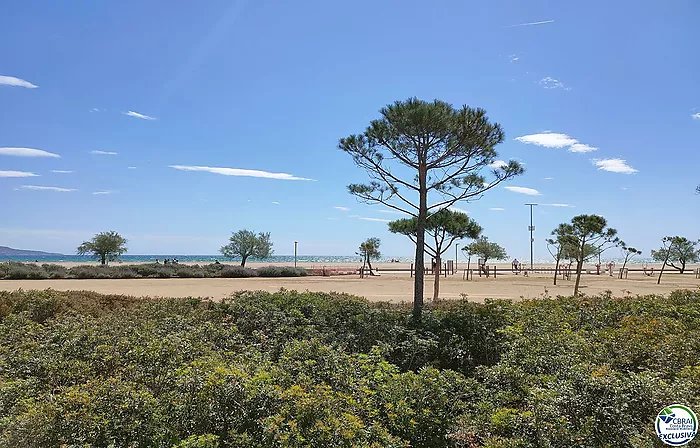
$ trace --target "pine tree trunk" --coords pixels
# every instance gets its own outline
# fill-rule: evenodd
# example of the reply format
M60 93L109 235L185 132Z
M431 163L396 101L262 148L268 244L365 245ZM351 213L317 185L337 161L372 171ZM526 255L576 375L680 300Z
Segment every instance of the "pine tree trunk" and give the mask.
M583 263L585 247L585 237L581 243L578 260L577 261L577 265L576 278L574 290L574 297L578 296L578 292L580 283L580 280Z
M433 300L437 300L439 297L439 285L440 281L441 265L441 258L438 256L436 259L436 264L437 268L435 269L434 270L435 278L434 283L434 287Z
M246 259L247 261L247 256L242 256L241 267L245 267Z
M419 167L419 207L416 225L416 242L415 265L413 315L415 320L419 321L422 313L424 298L424 259L425 231L427 216L427 171L425 167Z
M659 274L659 276L657 280L657 285L661 284L660 283L661 278L668 260L668 255L665 259Z
M555 268L553 285L557 286L556 285L557 283L557 279L558 269L560 261L560 257L558 256L557 256Z
M371 260L368 254L367 259L367 261L371 277L372 276L376 275L372 271Z

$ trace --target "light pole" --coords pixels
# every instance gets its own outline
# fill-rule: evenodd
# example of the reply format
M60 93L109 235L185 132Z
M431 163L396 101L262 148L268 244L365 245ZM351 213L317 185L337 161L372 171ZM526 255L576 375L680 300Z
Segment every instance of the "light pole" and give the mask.
M296 269L297 265L297 249L298 241L294 241L294 266Z
M459 243L456 243L455 248L455 262L454 271L456 274L457 270L458 254L458 249Z
M533 224L533 206L539 205L535 203L528 203L524 205L531 207L530 208L530 226L527 228L530 232L530 257L531 261L530 266L531 271L533 270L534 258L533 253L534 239L533 234L535 227Z

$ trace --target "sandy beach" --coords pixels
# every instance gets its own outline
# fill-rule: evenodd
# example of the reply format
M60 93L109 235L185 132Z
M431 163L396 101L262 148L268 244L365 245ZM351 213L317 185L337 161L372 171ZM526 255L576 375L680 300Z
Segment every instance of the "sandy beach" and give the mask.
M413 280L408 272L385 272L380 276L361 279L357 276L311 276L296 278L256 278L234 279L211 278L175 279L132 279L86 280L70 279L48 280L0 280L0 290L8 291L19 289L91 290L101 293L159 297L208 297L216 300L226 297L234 291L245 290L277 291L281 288L303 291L343 292L364 297L370 300L395 302L410 301L413 293ZM441 278L440 298L445 299L458 299L464 293L469 300L482 301L486 298L533 298L545 296L570 295L573 289L574 277L569 280L558 280L558 285L553 287L551 274L534 274L530 276L507 274L489 278L475 276L473 280L463 280L461 268L457 274ZM656 285L656 276L650 277L640 272L630 272L627 279L620 279L606 275L585 274L581 278L582 292L589 295L601 293L607 290L618 296L629 294L662 294L678 289L694 289L700 287L700 280L696 279L692 267L687 274L680 275L672 271L664 274L661 285ZM425 276L425 297L432 297L433 276Z

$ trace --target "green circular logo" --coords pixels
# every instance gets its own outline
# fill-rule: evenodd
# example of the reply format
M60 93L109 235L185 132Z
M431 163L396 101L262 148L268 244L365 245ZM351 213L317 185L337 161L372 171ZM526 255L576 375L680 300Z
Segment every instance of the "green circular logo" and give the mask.
M655 428L659 439L665 444L673 446L681 446L687 444L697 435L698 423L696 414L688 407L680 404L673 404L666 407L657 415Z

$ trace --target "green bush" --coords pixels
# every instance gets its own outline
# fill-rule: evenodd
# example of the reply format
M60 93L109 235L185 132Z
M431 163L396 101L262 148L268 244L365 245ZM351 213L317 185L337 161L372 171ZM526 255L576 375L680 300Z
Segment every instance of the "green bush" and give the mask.
M260 277L298 277L307 275L307 271L304 269L290 267L268 266L255 269Z
M10 280L31 279L45 279L49 278L49 274L40 266L33 263L26 263L9 262L5 263L0 263L0 274L1 278Z
M240 266L226 266L218 272L220 277L225 278L243 278L256 277L258 273L254 270L249 268L245 268Z
M700 410L700 291L677 291L666 297L585 297L475 303L460 301L428 306L420 323L413 320L408 306L371 303L345 294L300 292L239 292L220 302L197 299L150 299L48 290L0 292L0 447L30 446L329 447L506 447L655 446L653 420L662 407L678 401Z

